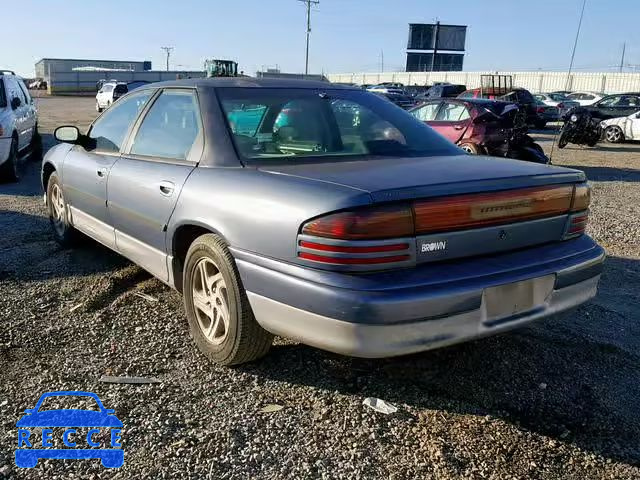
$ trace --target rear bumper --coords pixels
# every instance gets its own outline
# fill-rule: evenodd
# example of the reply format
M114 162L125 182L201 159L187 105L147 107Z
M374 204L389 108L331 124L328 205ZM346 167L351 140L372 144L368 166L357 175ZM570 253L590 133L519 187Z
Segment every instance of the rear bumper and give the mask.
M586 235L576 240L502 255L438 265L425 265L399 272L368 275L353 275L315 271L279 262L256 260L245 253L233 251L256 319L267 331L323 349L357 357L385 357L418 352L501 332L575 307L595 296L605 252ZM532 308L514 315L491 319L487 314L486 289L501 285L541 278L551 278L550 291ZM522 265L513 265L521 259Z

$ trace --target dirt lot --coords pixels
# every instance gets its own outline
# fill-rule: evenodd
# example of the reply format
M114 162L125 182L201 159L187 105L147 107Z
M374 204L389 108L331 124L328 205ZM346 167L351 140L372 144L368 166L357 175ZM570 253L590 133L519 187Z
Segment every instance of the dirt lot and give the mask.
M180 296L116 254L91 243L77 250L62 250L52 239L42 203L38 165L28 163L22 183L0 187L0 478L342 478L409 479L426 478L529 479L533 478L618 479L640 478L640 197L640 144L555 150L554 163L584 169L595 188L590 233L605 246L609 254L598 297L590 304L573 312L511 333L437 351L396 359L370 361L345 358L279 339L266 359L240 368L223 368L206 363L189 339ZM41 393L54 390L83 390L95 392L122 419L125 466L116 472L104 469L98 460L46 460L30 471L15 468L16 424L24 409L33 407ZM50 147L52 129L59 124L87 125L95 115L92 98L39 98L40 126ZM162 383L151 385L111 385L97 382L104 375L156 376ZM364 397L379 397L398 406L398 412L385 417L361 405ZM549 131L535 134L549 153L552 137ZM274 403L283 409L265 414L261 409ZM159 299L156 303L135 295L141 291Z

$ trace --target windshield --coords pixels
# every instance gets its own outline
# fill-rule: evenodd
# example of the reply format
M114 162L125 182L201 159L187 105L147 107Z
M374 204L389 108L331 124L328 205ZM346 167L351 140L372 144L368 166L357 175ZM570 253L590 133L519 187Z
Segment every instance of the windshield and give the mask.
M236 148L240 156L245 159L283 159L294 160L301 157L346 157L376 155L393 156L415 156L454 155L459 153L455 147L424 124L391 103L371 93L349 90L278 89L259 88L226 88L217 90L230 127Z

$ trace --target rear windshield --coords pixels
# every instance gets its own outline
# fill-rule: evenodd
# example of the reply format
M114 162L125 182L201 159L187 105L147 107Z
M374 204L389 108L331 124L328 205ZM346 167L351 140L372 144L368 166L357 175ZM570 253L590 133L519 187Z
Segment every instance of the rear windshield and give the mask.
M279 89L261 88L219 88L218 93L237 151L242 158L249 160L295 160L299 158L322 157L414 156L454 155L460 153L455 147L424 124L390 102L368 92L349 90Z

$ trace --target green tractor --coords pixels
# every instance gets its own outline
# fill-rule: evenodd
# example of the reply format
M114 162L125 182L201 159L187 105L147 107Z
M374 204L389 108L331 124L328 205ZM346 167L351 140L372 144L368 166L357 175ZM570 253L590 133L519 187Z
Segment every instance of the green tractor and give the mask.
M206 74L208 78L213 77L238 77L238 63L230 60L211 59L209 60L205 60L204 67Z

